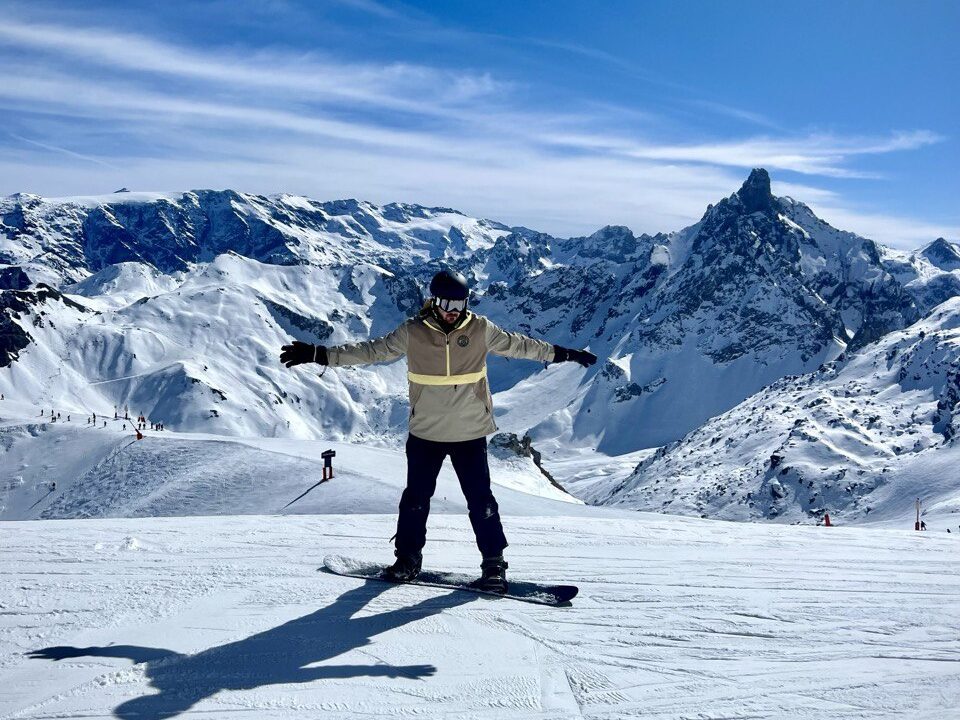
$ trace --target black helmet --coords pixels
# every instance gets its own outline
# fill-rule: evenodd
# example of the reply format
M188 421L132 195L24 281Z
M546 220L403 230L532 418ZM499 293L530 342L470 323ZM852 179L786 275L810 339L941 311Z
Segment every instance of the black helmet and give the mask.
M434 276L430 284L430 292L433 297L454 300L468 300L469 288L466 278L461 273L447 269L439 272Z

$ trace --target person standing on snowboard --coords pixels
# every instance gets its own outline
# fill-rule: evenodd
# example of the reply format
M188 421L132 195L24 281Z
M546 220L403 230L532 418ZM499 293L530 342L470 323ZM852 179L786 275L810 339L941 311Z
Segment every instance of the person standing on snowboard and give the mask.
M449 455L467 502L469 516L482 557L481 578L474 582L481 589L497 592L507 591L505 549L508 545L491 487L486 436L496 431L491 396L487 380L486 356L490 352L502 356L546 362L576 361L587 368L598 358L587 351L563 348L543 341L504 331L487 318L468 311L469 287L463 274L448 269L435 274L430 285L431 296L419 313L382 338L332 347L295 341L282 347L280 359L287 367L310 362L334 367L391 361L406 354L408 365L409 397L409 434L406 442L407 482L400 501L395 547L396 562L382 572L385 579L408 583L420 573L430 502L443 461Z

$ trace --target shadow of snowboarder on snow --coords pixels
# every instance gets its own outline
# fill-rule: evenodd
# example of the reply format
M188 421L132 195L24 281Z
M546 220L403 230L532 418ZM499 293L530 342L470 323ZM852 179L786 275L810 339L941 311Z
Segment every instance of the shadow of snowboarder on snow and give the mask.
M316 667L304 666L333 658L369 644L371 637L474 600L477 596L464 592L455 592L410 606L366 617L352 617L366 604L392 586L378 581L371 581L343 594L329 606L271 629L235 642L188 655L166 649L124 645L80 648L69 646L48 647L31 653L30 658L56 660L88 656L128 658L135 663L146 663L146 676L158 693L125 701L114 710L115 717L133 720L160 720L182 714L200 701L222 690L245 690L268 685L303 683L322 679L362 677L422 678L434 675L437 669L431 665L331 665Z

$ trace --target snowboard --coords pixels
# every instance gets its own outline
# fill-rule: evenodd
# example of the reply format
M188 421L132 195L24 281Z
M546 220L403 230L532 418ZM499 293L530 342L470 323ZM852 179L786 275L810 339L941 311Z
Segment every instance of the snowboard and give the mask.
M508 590L505 594L483 590L470 585L477 578L468 574L428 570L422 570L416 579L407 583L394 583L380 576L384 565L338 555L324 557L324 566L319 570L331 572L338 575L398 584L417 585L461 590L496 597L503 597L525 602L553 606L569 606L571 601L578 593L578 587L571 585L551 585L522 581L508 580Z

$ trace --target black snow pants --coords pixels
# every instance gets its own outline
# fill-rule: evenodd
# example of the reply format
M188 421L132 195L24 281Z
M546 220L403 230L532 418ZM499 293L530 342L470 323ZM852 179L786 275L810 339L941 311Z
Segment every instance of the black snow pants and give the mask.
M439 442L422 439L411 434L406 441L406 450L408 470L406 487L400 501L396 540L397 553L415 553L421 551L426 541L426 527L431 499L435 491L437 478L445 457L449 455L467 503L469 516L480 552L485 557L500 556L508 544L504 534L497 503L492 493L490 475L487 458L487 442L485 437L459 442Z

